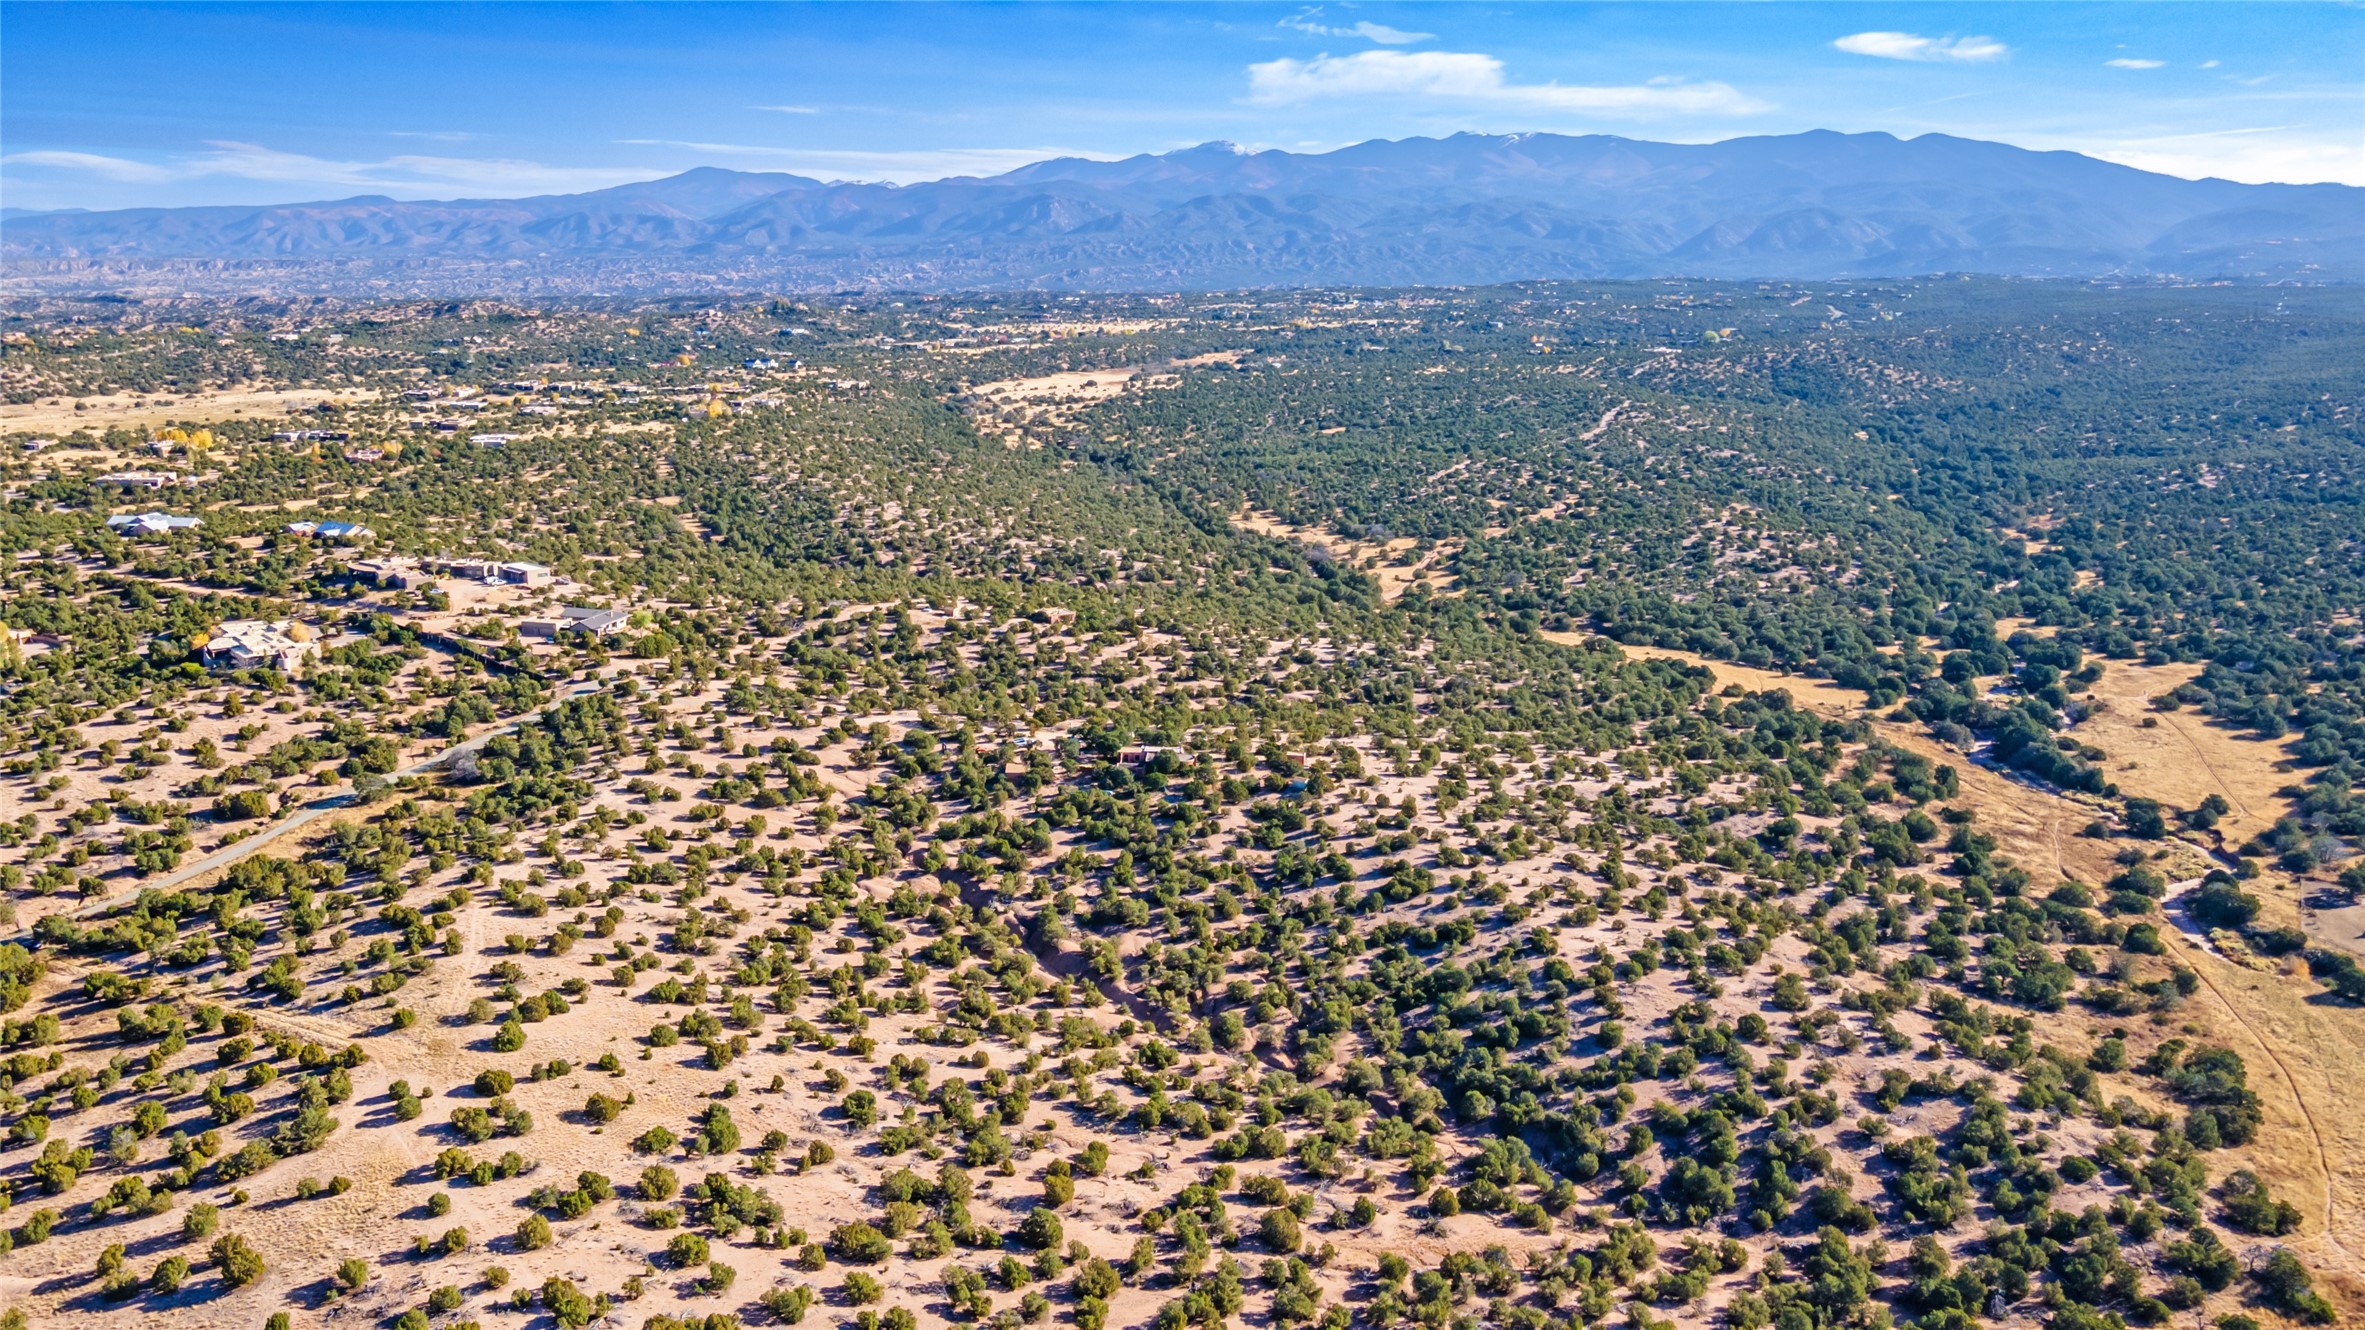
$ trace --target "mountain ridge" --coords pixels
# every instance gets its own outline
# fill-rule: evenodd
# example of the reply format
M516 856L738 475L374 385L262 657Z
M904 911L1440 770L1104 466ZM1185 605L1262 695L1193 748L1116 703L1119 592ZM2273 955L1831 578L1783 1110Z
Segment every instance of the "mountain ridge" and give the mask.
M153 265L498 265L552 271L669 273L672 283L725 271L791 285L1117 289L1322 284L1460 284L1534 278L1697 277L1819 279L1969 272L2025 276L2365 281L2365 190L2343 185L2255 185L2164 176L2083 156L1934 134L1912 138L1819 131L1690 145L1599 135L1513 134L1374 140L1315 155L1215 143L1120 159L1052 158L997 175L889 185L707 167L582 194L399 202L379 196L283 204L11 215L0 238L14 281L40 281L43 271L133 271Z

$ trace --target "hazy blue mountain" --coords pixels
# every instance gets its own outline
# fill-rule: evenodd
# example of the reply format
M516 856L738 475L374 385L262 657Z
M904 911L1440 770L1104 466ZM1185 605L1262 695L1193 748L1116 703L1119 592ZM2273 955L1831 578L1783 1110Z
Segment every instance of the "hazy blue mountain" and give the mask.
M1529 278L1687 276L1828 278L1954 271L2033 275L2365 280L2365 189L2179 180L2085 157L1931 134L1915 139L1818 132L1694 145L1546 134L1373 141L1323 154L1249 152L1221 143L1115 161L1052 159L989 178L956 178L900 187L710 169L585 194L422 203L369 197L303 204L12 215L0 233L0 253L20 265L254 261L512 263L582 272L662 272L676 285L704 271L784 284L1150 288L1316 283L1466 283Z

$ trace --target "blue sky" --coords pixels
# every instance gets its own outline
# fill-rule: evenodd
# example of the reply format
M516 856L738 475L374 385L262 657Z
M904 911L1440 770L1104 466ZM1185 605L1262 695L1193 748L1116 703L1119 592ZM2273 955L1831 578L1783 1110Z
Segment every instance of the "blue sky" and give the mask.
M1378 138L1474 131L1600 132L1690 142L1805 130L1941 132L2090 154L2175 175L2365 184L2365 9L2353 4L1618 5L766 4L87 5L0 0L0 202L16 209L246 203L382 194L416 198L571 192L711 165L880 181L989 173L1049 155L1125 156L1217 139L1304 151Z

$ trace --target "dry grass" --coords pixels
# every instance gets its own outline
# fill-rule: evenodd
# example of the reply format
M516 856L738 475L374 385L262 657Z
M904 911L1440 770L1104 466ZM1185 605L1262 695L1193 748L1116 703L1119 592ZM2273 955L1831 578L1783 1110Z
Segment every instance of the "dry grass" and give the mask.
M81 428L100 432L111 427L150 428L174 424L201 424L239 416L283 416L331 401L349 403L376 398L376 389L346 389L326 390L257 390L205 392L178 396L124 394L46 399L37 403L0 405L0 430L11 433L70 432Z
M2289 810L2289 802L2275 792L2298 779L2287 768L2289 740L2270 742L2254 739L2192 712L2154 712L2149 702L2198 676L2201 667L2189 663L2153 666L2110 661L2092 690L2102 709L2074 728L2075 737L2107 753L2104 771L2127 794L2151 798L2179 809L2191 808L2215 792L2233 806L2219 827L2225 845L2238 844L2265 830Z

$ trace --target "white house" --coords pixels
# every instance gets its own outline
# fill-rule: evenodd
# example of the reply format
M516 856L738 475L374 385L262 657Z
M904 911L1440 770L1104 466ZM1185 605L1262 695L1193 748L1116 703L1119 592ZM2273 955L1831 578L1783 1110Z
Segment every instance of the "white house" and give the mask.
M174 531L200 528L203 520L192 516L177 516L153 511L144 514L111 516L106 520L109 528L124 534L147 536L167 534Z
M291 534L349 543L361 543L374 539L375 532L363 524L333 520L321 521L301 521L288 524L285 529Z

